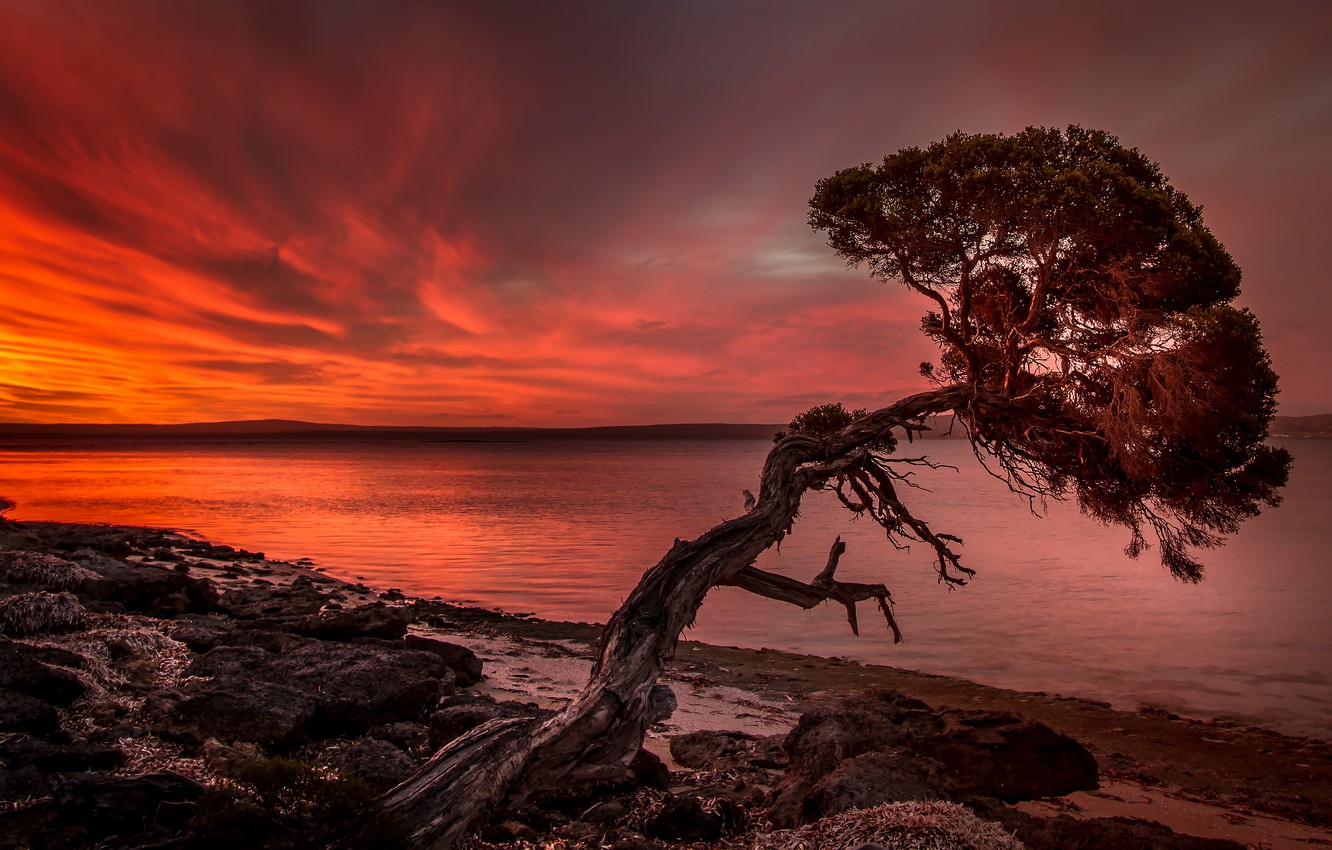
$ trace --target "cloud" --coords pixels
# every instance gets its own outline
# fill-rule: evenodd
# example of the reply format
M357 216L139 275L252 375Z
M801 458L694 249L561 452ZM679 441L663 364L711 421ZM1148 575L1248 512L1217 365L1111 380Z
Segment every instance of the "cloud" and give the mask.
M1246 269L1246 301L1258 310L1293 412L1332 409L1319 369L1332 352L1309 318L1332 309L1315 245L1332 162L1331 14L1318 3L1279 3L1261 17L1213 4L1106 3L1069 9L1034 0L948 10L922 3L845 2L834 10L790 2L639 4L265 3L46 2L7 3L0 18L0 342L15 395L0 397L0 419L185 421L254 416L394 423L431 420L447 398L460 406L446 414L535 424L784 419L808 399L881 399L922 387L914 367L933 353L916 329L924 304L841 263L805 225L805 203L820 176L953 131L1010 131L1032 123L1102 125L1148 153L1197 201Z

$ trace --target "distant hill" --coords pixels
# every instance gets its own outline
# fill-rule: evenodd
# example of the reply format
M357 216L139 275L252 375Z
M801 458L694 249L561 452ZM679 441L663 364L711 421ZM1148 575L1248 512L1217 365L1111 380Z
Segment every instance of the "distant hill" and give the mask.
M1272 437L1332 437L1332 414L1321 414L1317 415L1296 417L1286 416L1278 416L1274 418L1271 429Z
M694 423L576 428L558 428L371 426L315 423L290 420L267 419L163 425L137 424L50 424L0 423L0 438L69 439L143 438L160 439L205 437L246 439L293 438L321 441L368 439L396 439L421 441L498 442L555 440L709 439L770 439L783 426L760 424Z
M626 440L770 439L786 426L777 424L697 423L561 428L377 426L316 423L293 420L265 419L162 425L138 424L52 424L0 423L0 439L99 439L116 438L141 439L232 438L240 440L295 439L314 441L387 440L457 442L500 442ZM1298 417L1275 416L1271 430L1274 437L1332 437L1332 414ZM919 435L918 439L962 438L965 432L947 416L936 416L926 421L931 430Z

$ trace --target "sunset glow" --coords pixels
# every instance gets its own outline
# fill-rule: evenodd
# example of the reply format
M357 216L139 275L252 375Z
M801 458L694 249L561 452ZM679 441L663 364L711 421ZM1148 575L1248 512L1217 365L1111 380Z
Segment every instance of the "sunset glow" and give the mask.
M924 387L915 367L934 353L917 329L924 304L841 263L805 225L806 201L820 176L953 131L1009 132L1030 124L1100 126L1147 153L1206 211L1207 221L1245 270L1244 304L1258 313L1283 386L1282 414L1332 411L1332 343L1322 327L1332 305L1321 249L1332 171L1332 10L1318 2L1213 9L1213 4L1113 4L1072 17L1045 3L980 4L950 11L913 3L806 4L412 4L86 2L18 1L0 13L0 422L183 422L273 417L362 424L563 425L708 421L782 422L804 406L834 399L868 407Z

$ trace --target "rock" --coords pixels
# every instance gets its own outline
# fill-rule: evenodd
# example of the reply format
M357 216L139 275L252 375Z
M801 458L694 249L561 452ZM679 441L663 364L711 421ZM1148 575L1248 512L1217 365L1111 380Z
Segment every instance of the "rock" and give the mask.
M940 764L934 760L903 752L870 752L845 760L829 774L816 781L803 797L798 820L803 823L811 823L825 817L853 809L863 809L886 803L932 800L941 797Z
M52 666L50 662L82 666L82 657L63 650L33 647L26 644L9 641L0 641L0 688L26 695L57 706L65 707L84 695L86 688L77 675L63 667Z
M442 660L434 654L407 650L394 643L385 648L297 638L285 651L270 652L255 646L218 646L196 659L184 673L212 680L201 684L173 709L160 712L159 729L173 737L198 743L212 737L224 742L248 741L283 750L309 739L361 734L376 724L419 719L445 688L441 679L450 675Z
M1233 841L1180 834L1157 822L1123 817L1078 819L1063 814L1052 818L1032 815L996 802L978 800L970 803L981 818L997 822L1017 836L1029 850L1242 850L1246 846Z
M647 822L645 830L650 837L671 841L715 841L722 836L724 824L723 817L707 811L698 798L690 796L670 796L665 801L662 810Z
M741 732L717 731L700 731L672 736L669 742L671 756L679 765L693 769L724 768L776 768L785 767L787 760L781 744L786 736L778 735L760 737Z
M214 607L218 599L216 588L209 581L194 578L154 564L130 563L89 550L81 550L70 556L87 569L97 574L96 578L85 580L77 590L78 597L89 610L98 611L114 610L118 606L128 611L169 618L185 612L204 613Z
M230 590L223 594L217 605L218 610L238 619L249 620L268 617L288 626L305 616L316 614L324 606L325 600L317 589L308 585L293 585L289 587L268 587L246 586Z
M386 791L410 777L417 769L417 763L392 743L368 737L356 742L338 754L330 763L346 774L361 779L381 792Z
M426 750L430 745L430 730L425 724L413 722L401 721L377 726L370 730L370 736L392 743L403 750L409 752Z
M1094 758L1078 743L1043 726L1010 714L949 709L938 710L896 692L880 690L841 699L803 715L784 743L791 764L775 794L767 816L778 827L791 827L852 808L892 801L987 796L1011 801L1097 788L1097 767Z
M54 708L48 703L31 696L5 689L0 689L0 732L24 732L39 735L44 735L59 729L59 717Z
M1067 794L1077 790L1092 790L1098 787L1098 768L1095 759L1081 744L1041 723L1030 721L1009 713L954 710L940 711L944 725L926 751L943 763L948 786L956 796L973 795L994 797L1008 802Z
M403 637L414 617L410 609L388 606L381 602L377 602L355 608L338 611L325 611L309 615L297 621L293 626L293 630L305 635L322 639L346 641L362 637L368 637L397 640Z
M629 814L632 808L630 799L623 797L613 797L594 804L580 815L579 820L603 826L610 826L616 824Z
M403 639L404 644L411 649L431 652L439 656L457 675L457 685L461 687L471 687L482 680L482 663L472 650L466 647L433 638L408 633Z
M75 826L94 839L116 836L140 838L156 833L158 840L178 832L194 814L195 802L204 792L204 787L196 781L172 772L126 777L95 774L68 778L56 788L53 796L58 822ZM151 842L140 839L129 846L144 846Z
M31 766L44 773L90 771L116 768L124 761L124 754L115 747L82 742L56 743L22 736L0 742L0 755L12 769Z
M0 770L0 801L11 801L48 795L51 790L51 781L43 772L32 766L26 766L15 770Z
M488 721L497 719L523 717L540 718L548 716L553 712L539 708L535 703L497 702L492 698L486 697L472 701L447 706L429 715L429 721L432 747L439 748Z
M635 786L665 790L670 787L671 779L670 771L656 754L645 748L640 748L629 766Z
M157 718L156 729L165 736L197 745L211 738L227 742L251 742L278 752L286 751L306 740L316 709L315 702L293 687L251 679L240 691L226 685L212 687L199 694L188 696Z
M190 614L186 613L177 617L169 627L170 636L183 644L193 652L202 653L227 642L229 637L237 630L230 619L214 614Z

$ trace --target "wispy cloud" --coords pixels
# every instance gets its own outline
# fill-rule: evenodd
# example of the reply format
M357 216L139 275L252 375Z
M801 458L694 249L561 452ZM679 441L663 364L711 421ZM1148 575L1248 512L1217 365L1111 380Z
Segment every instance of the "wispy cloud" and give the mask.
M970 5L969 16L925 4L852 2L828 11L796 3L560 4L114 3L20 0L0 9L0 420L182 421L267 416L360 422L501 421L525 424L784 419L804 404L839 398L867 404L921 387L915 365L932 354L917 330L922 304L841 264L804 224L804 204L819 176L952 131L1010 131L1032 123L1101 125L1160 160L1239 258L1294 412L1332 409L1323 371L1332 349L1308 317L1332 310L1317 243L1332 170L1332 17L1320 3L1278 3L1260 18L1212 4L1056 6L1042 1Z

